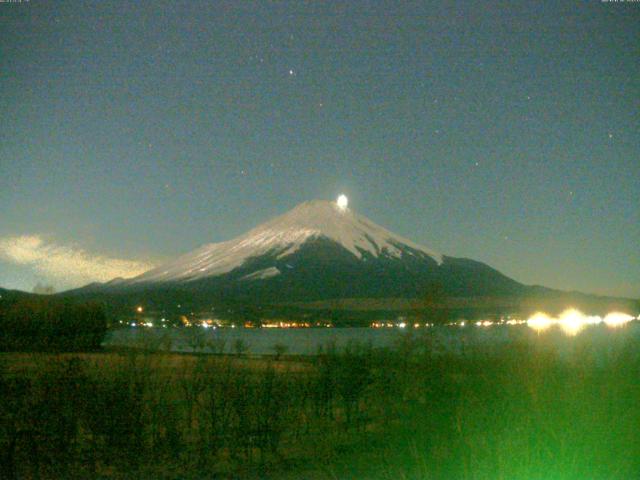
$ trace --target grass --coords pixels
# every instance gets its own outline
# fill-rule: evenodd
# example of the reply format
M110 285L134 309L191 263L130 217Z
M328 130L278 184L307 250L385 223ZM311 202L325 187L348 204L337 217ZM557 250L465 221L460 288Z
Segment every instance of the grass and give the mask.
M1 478L171 478L453 479L628 479L640 476L640 350L635 339L609 332L611 347L605 353L594 348L596 330L571 338L569 354L545 336L533 341L466 349L462 355L432 355L426 338L408 338L394 349L376 349L354 344L340 351L330 347L317 356L304 359L283 356L263 358L156 353L131 351L88 354L0 354L0 426Z

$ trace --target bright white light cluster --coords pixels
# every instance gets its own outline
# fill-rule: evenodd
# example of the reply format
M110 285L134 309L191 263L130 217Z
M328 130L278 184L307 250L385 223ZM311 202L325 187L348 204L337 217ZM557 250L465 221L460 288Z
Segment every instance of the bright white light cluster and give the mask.
M476 322L476 326L483 326L485 327L494 325L494 322L487 320L483 321L478 321ZM462 324L461 326L463 326Z
M558 318L554 318L542 312L537 312L527 320L527 325L531 328L539 332L545 330L554 325L560 326L565 333L569 335L575 335L586 326L603 323L610 327L614 328L622 326L635 319L633 316L620 312L613 312L608 314L603 318L599 316L588 316L576 309L568 309L560 314Z

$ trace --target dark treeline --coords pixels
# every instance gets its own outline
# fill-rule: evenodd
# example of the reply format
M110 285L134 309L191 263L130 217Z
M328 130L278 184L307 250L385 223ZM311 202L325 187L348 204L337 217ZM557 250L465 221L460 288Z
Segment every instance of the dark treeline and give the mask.
M640 413L636 407L640 398L640 353L632 341L612 341L611 353L602 358L590 350L588 337L568 358L545 344L519 344L470 350L458 355L434 355L430 338L405 338L395 349L379 350L353 344L340 352L330 346L307 360L250 359L240 354L233 356L182 355L164 353L134 352L71 355L31 354L3 354L0 359L0 477L4 479L105 478L203 479L224 478L280 478L295 471L295 478L465 479L494 478L622 479L635 478L640 470Z
M26 296L0 302L0 351L89 351L99 349L107 329L107 323L103 307L97 303L83 303L42 296Z

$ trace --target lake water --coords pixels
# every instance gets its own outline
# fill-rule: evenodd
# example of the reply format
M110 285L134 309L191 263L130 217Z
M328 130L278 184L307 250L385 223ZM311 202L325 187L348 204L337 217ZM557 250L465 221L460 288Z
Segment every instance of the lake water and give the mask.
M393 347L408 340L414 341L417 345L427 344L434 353L459 353L476 346L496 346L518 341L547 343L556 346L562 352L569 352L576 348L589 348L608 355L630 342L637 341L640 348L640 322L635 321L619 328L611 328L604 325L587 326L574 336L567 335L555 327L539 333L524 325L496 325L488 327L468 326L441 326L426 328L316 328L282 329L258 328L254 329L236 328L204 329L200 327L182 328L153 328L131 327L108 332L104 346L139 347L154 349L169 349L174 352L235 353L239 341L246 347L245 353L256 355L274 354L276 345L282 345L287 354L302 355L314 355L322 347L333 344L340 350L352 342L379 347Z

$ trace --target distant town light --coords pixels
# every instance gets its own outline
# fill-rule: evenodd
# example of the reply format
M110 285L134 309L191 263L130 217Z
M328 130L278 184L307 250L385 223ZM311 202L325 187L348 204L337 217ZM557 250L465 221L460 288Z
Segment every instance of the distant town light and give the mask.
M486 327L494 325L493 324L493 322L488 320L483 320L485 321L478 321L476 322L476 326Z
M143 312L143 308L142 306L138 306L136 309L136 310L138 313L142 313Z
M553 322L551 318L546 314L542 312L536 312L532 317L527 320L527 325L531 328L537 331L541 331L546 329L551 326Z
M585 315L581 312L575 309L568 309L561 313L559 319L559 323L564 332L568 335L573 336L575 335L582 329L586 322L584 321Z
M606 325L610 327L619 327L633 320L635 318L632 316L624 313L618 312L612 312L605 316L604 320L603 320Z

